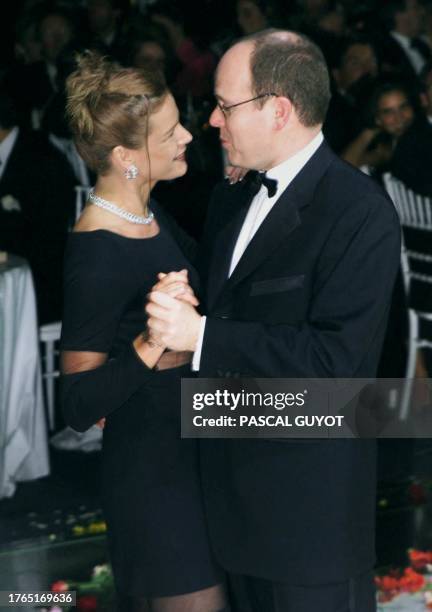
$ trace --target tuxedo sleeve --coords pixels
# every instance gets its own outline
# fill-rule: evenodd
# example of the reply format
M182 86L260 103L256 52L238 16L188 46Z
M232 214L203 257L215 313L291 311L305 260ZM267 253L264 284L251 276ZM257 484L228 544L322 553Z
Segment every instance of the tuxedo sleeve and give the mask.
M361 366L386 324L392 291L400 260L400 225L392 204L384 195L373 194L358 206L351 206L335 225L316 264L308 317L297 325L283 324L272 325L264 321L235 320L207 316L200 363L200 375L210 377L231 375L273 377L358 377Z

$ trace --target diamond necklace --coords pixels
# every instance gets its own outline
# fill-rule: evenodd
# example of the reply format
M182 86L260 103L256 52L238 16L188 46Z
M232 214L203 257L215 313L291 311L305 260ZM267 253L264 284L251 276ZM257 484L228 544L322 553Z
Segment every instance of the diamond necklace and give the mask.
M154 218L154 214L150 210L148 216L134 214L101 197L94 194L94 190L91 189L88 196L88 200L93 204L118 216L132 223L136 224L147 225L151 223Z

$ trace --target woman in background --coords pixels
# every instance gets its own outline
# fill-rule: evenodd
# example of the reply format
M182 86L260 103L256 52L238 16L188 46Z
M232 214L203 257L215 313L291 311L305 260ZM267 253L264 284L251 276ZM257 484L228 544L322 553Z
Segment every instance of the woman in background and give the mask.
M157 181L173 179L186 173L185 150L192 137L179 122L178 109L160 74L122 68L90 53L79 58L77 70L67 79L68 113L77 148L86 163L98 176L88 204L69 238L65 266L65 304L62 334L62 399L65 421L80 432L104 418L102 489L111 560L119 599L119 610L167 612L218 612L226 607L220 575L210 553L205 525L198 472L197 440L180 439L180 377L190 375L190 353L165 352L163 347L146 333L145 300L160 271L183 270L172 275L169 291L196 304L196 297L183 288L185 279L196 288L197 276L190 264L191 243L148 195Z

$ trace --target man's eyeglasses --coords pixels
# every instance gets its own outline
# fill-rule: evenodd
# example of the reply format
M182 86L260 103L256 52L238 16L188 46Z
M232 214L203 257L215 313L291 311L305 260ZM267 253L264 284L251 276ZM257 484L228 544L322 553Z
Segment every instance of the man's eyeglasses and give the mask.
M228 106L216 100L216 105L223 114L226 119L229 115L230 116L232 109L237 107L263 98L270 97L274 97L279 94L273 93L264 93L244 101L229 105Z

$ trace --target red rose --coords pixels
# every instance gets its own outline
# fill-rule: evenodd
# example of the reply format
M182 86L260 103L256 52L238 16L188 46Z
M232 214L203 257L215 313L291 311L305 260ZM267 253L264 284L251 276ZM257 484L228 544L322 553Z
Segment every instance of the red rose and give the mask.
M411 567L416 570L424 569L426 565L432 563L432 552L426 552L420 551L413 549L408 551Z
M61 592L68 591L69 589L69 585L66 581L59 580L52 584L50 590L56 592Z
M406 568L402 577L401 577L399 582L401 590L405 592L414 593L422 589L425 585L426 581L424 576L416 572L411 568Z
M375 581L378 589L384 592L391 592L399 590L399 581L396 577L388 575L384 575L386 576L376 577Z
M77 598L76 607L78 612L97 612L97 598L93 595L84 595Z

